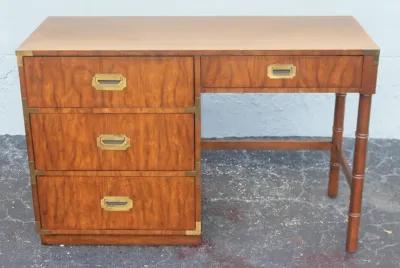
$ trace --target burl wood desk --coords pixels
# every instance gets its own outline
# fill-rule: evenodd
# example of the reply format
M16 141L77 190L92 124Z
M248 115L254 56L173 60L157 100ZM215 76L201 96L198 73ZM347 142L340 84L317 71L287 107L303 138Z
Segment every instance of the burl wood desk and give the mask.
M340 165L351 189L347 239L347 250L354 253L357 249L371 102L371 97L375 92L379 49L352 17L53 17L47 19L17 50L28 149L33 199L37 227L43 244L198 244L201 240L201 149L272 149L329 150L331 155L328 190L329 197L337 196ZM336 93L332 141L259 140L201 140L200 93L226 93ZM346 93L358 93L360 97L354 157L352 170L341 150Z

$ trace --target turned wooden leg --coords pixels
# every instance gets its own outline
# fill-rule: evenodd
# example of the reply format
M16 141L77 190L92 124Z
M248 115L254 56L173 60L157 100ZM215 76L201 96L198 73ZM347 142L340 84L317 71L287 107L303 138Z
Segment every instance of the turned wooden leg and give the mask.
M337 196L338 190L340 172L339 159L339 152L335 149L337 148L340 150L342 146L343 134L343 129L345 110L345 106L346 94L337 93L336 96L334 119L332 139L331 155L330 164L329 178L328 189L328 197L334 198Z
M347 239L346 248L348 252L353 252L357 251L358 247L359 230L360 222L363 185L364 179L367 150L368 134L371 103L371 95L360 94L359 103L357 125L355 145L354 151L353 168L351 186L351 190L349 210Z

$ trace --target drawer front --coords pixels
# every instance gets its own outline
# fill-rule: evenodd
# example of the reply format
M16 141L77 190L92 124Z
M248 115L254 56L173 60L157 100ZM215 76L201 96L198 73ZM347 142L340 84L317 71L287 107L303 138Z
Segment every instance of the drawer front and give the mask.
M27 102L28 106L35 107L158 107L187 107L192 106L194 97L193 88L193 61L191 57L25 57L24 64L26 78Z
M32 137L36 169L43 170L152 170L156 171L163 170L194 170L194 114L31 114Z
M203 87L242 87L289 88L293 87L302 88L359 88L361 83L362 56L207 56L201 58L201 82Z
M41 225L45 229L143 229L166 230L190 230L195 228L195 183L193 177L50 177L38 177L38 189Z

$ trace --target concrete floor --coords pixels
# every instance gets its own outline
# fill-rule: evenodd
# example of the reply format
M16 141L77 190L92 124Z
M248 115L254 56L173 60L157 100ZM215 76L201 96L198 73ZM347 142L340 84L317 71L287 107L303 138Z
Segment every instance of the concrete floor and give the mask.
M328 164L329 158L326 152L215 151L203 152L203 231L204 243L197 247L138 247L116 246L42 246L34 229L25 142L23 136L0 136L0 267L188 267L389 267L400 267L400 140L370 140L369 161L365 189L360 250L355 254L346 254L344 250L349 192L342 178L339 197L334 201L326 196ZM345 146L350 154L352 140L346 140Z

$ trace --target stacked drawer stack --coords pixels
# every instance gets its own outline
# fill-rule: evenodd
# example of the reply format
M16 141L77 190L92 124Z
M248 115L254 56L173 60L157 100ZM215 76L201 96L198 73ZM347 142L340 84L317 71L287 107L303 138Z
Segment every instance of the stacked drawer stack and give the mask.
M193 57L44 57L31 55L20 58L20 74L26 126L36 220L43 243L50 244L62 243L81 244L89 243L116 244L195 244L200 242L200 232L199 121L197 113L199 106Z

